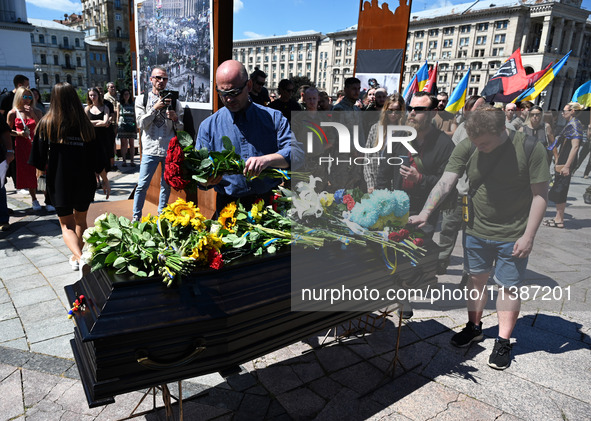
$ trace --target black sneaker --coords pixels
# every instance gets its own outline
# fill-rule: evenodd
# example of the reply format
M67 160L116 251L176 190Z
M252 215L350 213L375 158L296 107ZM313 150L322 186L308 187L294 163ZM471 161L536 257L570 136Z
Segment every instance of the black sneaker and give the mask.
M511 352L512 346L509 340L500 338L497 338L495 341L494 347L489 359L488 365L492 368L499 370L503 370L510 366L511 358Z
M469 321L464 329L458 333L455 334L450 341L451 344L457 347L463 348L469 346L473 342L477 342L483 340L482 325L481 321L478 327L473 323Z

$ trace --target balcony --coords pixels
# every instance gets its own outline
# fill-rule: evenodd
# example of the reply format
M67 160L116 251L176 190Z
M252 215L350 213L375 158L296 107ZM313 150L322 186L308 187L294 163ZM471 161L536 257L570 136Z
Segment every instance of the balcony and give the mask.
M62 69L67 70L76 70L76 66L75 66L71 64L64 64L66 65L61 65Z
M76 48L72 45L68 44L69 45L59 44L59 48L62 49L69 50L73 50Z

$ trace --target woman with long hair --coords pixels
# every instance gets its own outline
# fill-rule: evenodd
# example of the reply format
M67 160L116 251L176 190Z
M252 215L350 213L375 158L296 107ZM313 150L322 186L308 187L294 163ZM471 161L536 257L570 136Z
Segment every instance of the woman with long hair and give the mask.
M29 162L41 171L47 169L47 191L56 209L65 243L72 253L70 262L74 270L82 270L83 262L81 263L83 241L82 236L87 227L86 216L89 207L94 198L96 188L95 175L100 174L104 193L108 199L110 192L110 186L105 169L106 159L103 149L96 138L93 127L83 109L75 89L69 83L57 83L52 90L49 111L40 121L36 130Z
M134 100L129 89L123 89L120 94L119 106L117 111L118 135L121 142L121 153L123 162L122 166L127 168L127 161L126 163L128 147L129 145L130 165L133 167L137 166L134 162L135 149L134 142L137 137L137 132L135 116Z
M32 200L32 207L34 211L41 211L41 206L37 199L37 175L35 167L28 164L27 160L31 152L32 141L36 126L41 118L41 112L37 110L33 92L28 88L24 87L20 87L16 90L13 102L13 108L7 113L7 120L8 124L12 130L12 134L16 136L15 143L16 175L16 188L28 190ZM47 211L54 211L52 206L46 203Z
M110 113L109 108L103 103L103 97L97 88L90 88L87 93L87 104L84 110L94 129L96 138L104 153L106 162L105 165L106 171L111 167L110 156L114 154L110 149L112 150L111 139L112 134L110 128ZM98 186L100 186L100 181L97 177Z
M369 133L366 148L372 148L377 146L379 142L378 136L379 134L379 127L383 127L383 135L382 150L377 152L364 154L369 160L369 164L363 166L365 180L367 185L368 193L372 193L375 188L379 166L379 158L383 153L386 146L387 128L388 125L404 125L405 119L405 105L404 98L398 94L393 94L386 99L380 114L379 122L372 126Z
M562 114L566 124L559 135L558 143L560 144L558 159L555 164L555 175L553 185L549 193L549 199L555 203L556 209L556 214L554 218L545 220L543 224L550 227L560 228L564 228L564 215L569 187L572 174L576 165L578 150L583 138L583 128L580 122L575 116L575 112L581 110L582 106L578 103L571 102L565 105Z

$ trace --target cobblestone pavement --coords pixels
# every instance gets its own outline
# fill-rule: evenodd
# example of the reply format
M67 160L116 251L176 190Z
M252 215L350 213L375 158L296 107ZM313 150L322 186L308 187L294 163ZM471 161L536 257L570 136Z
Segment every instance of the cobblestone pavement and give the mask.
M413 302L414 317L403 324L400 339L400 361L393 380L383 376L392 359L397 336L397 316L387 317L382 329L370 334L354 336L319 347L325 332L244 364L240 373L224 379L216 373L183 381L184 420L276 419L361 420L584 420L591 414L591 310L589 306L591 231L591 206L583 204L582 193L590 183L579 174L573 178L568 200L566 229L540 227L528 269L527 284L547 288L555 293L571 293L570 299L525 302L514 333L513 362L506 371L494 371L486 365L497 331L494 304L488 303L484 318L485 340L464 350L449 346L449 338L466 323L464 304L455 300L445 302L445 310L436 309L424 302ZM11 230L0 235L0 420L114 420L127 417L142 397L141 391L116 397L116 403L92 409L88 407L69 344L74 323L66 318L67 303L63 287L76 281L79 273L71 271L68 261L69 252L63 243L55 214L31 211L29 196L16 193L9 183L9 205L14 211ZM124 172L109 173L113 187L113 200L126 199L135 184L138 168L127 167ZM461 248L455 250L449 272L439 278L440 285L453 289L458 288L461 271ZM148 420L165 419L161 410L138 418ZM145 399L138 411L152 408L152 399ZM555 215L551 206L546 217ZM174 396L177 385L170 385Z

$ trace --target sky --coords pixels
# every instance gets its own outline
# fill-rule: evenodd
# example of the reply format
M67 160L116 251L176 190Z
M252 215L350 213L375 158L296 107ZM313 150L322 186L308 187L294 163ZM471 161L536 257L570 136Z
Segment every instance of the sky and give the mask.
M233 36L234 40L253 38L262 36L283 35L298 31L311 30L326 33L344 29L357 23L359 8L359 0L234 0L234 21ZM62 19L64 14L81 13L82 6L79 0L26 0L28 17L40 19ZM470 0L414 0L412 4L412 11L420 11L428 9L468 2ZM583 5L585 9L591 10L591 0L583 0ZM399 0L390 0L390 4L397 4Z

